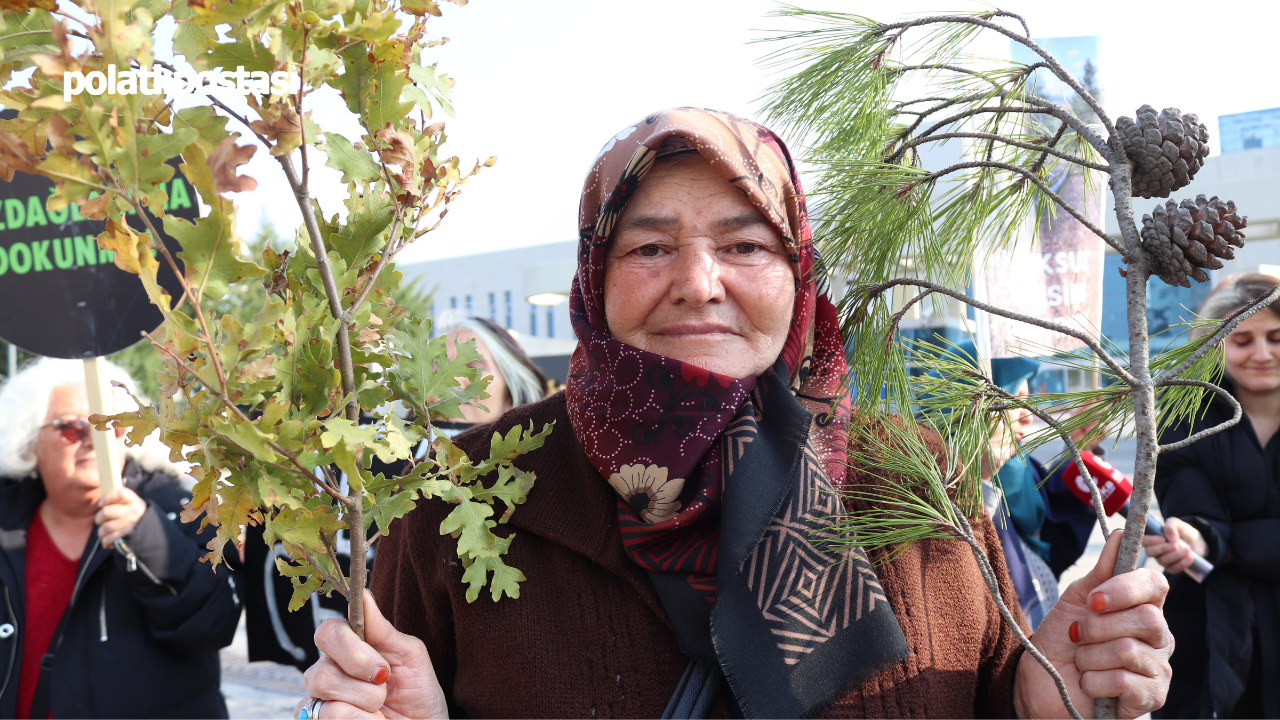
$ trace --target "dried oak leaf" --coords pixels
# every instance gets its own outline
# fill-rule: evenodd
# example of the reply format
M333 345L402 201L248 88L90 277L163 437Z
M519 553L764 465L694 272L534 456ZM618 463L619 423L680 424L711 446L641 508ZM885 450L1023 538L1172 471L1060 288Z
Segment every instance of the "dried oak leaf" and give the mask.
M0 131L0 178L7 182L12 181L15 171L30 173L35 173L35 168L32 162L29 149L27 143L12 133Z
M267 139L275 142L269 152L274 156L287 155L302 144L302 127L299 115L291 108L286 106L281 108L275 113L268 113L269 118L250 122L250 126L253 130Z
M248 162L257 149L254 145L239 146L234 142L240 135L234 134L223 139L208 157L207 163L212 173L215 192L221 195L228 192L238 192L251 191L257 188L257 182L253 177L237 175L236 168Z
M416 160L412 137L402 131L397 130L388 122L385 127L375 132L375 137L388 145L379 151L379 161L385 165L398 165L400 169L392 176L400 186L401 195L416 197L422 197L421 181Z
M49 117L47 127L47 137L54 150L59 150L65 148L71 148L76 139L68 132L70 129L70 123L60 115L54 114Z
M107 209L111 196L105 192L94 197L89 198L81 202L79 208L80 214L87 219L102 220L106 218Z

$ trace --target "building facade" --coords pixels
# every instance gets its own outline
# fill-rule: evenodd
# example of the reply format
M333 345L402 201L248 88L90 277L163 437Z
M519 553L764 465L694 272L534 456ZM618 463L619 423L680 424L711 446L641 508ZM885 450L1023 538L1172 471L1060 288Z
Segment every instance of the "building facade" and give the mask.
M567 297L576 261L577 241L565 241L400 265L396 268L404 274L404 283L416 282L424 290L433 291L432 320L436 320L447 311L485 318L511 331L527 352L551 376L563 384L569 356L577 342L569 320ZM529 296L541 302L559 302L554 305L530 303Z

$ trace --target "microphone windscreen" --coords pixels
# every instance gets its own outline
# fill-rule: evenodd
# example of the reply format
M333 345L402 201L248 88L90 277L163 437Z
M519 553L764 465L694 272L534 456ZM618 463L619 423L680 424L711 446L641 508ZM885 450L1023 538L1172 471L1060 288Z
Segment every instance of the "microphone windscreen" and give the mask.
M1115 514L1129 499L1132 493L1132 483L1123 473L1092 453L1081 451L1081 456L1102 497L1105 511L1107 515ZM1088 505L1092 506L1091 492L1086 481L1080 477L1079 471L1074 460L1068 460L1068 464L1063 474L1064 483L1076 496Z

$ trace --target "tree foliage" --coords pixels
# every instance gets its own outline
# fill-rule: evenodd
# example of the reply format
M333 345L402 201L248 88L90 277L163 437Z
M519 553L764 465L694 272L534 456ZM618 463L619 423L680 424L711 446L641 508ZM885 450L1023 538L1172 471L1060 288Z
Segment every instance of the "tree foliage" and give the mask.
M45 175L57 184L49 209L78 203L83 215L107 221L98 246L114 251L117 266L137 275L166 320L148 339L158 355L156 404L94 421L100 426L126 426L135 440L158 428L174 460L190 460L196 489L183 517L218 526L207 557L214 564L247 525L264 525L267 543L282 542L291 557L280 569L294 581L294 607L316 589L335 589L349 596L353 626L361 633L365 535L386 535L420 496L456 504L440 532L456 535L471 600L487 585L493 598L518 596L521 574L501 559L513 538L493 532L525 498L535 478L511 465L516 456L539 447L550 428L519 428L493 441L489 458L468 458L431 424L458 415L460 406L484 401L486 383L471 366L475 344L462 344L452 359L426 320L414 319L396 299L402 277L391 261L405 246L436 228L467 180L495 158L466 167L458 157L444 154L445 128L435 112L451 116L451 78L425 62L431 47L446 41L428 39L427 22L442 11L432 0L76 0L62 12L49 1L4 3L0 103L20 113L0 126L0 175L9 180L15 171ZM287 72L301 80L287 90L247 95L248 114L238 113L211 91L200 104L175 110L162 94L63 94L71 73L173 66L152 54L158 22L167 17L177 22L172 45L198 71ZM288 182L304 222L298 241L288 248L265 242L250 255L235 232L235 205L227 193L252 191L259 183L239 170L261 146L279 163L280 175L263 182ZM308 94L326 86L337 91L363 132L357 139L332 132L307 106ZM162 213L174 157L208 211L194 223ZM347 186L346 211L326 217L310 192L310 167L318 161L338 170ZM147 207L183 248L174 258L156 238L158 227L130 225L125 214ZM335 533L351 528L352 565L349 579L335 560ZM174 299L155 280L161 262L176 269L184 292ZM389 477L369 470L373 459L410 462L405 474ZM433 457L413 457L422 440L430 439ZM393 411L397 403L415 410L407 420Z

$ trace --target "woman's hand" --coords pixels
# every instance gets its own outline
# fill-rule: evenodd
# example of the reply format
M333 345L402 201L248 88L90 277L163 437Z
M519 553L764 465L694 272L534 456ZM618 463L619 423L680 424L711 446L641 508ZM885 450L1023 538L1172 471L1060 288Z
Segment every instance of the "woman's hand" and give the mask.
M1168 573L1177 574L1186 570L1193 562L1192 552L1203 557L1208 553L1207 544L1199 531L1193 526L1176 518L1167 518L1164 528L1164 537L1144 535L1142 542L1147 554L1161 564Z
M115 541L129 534L137 524L147 509L147 503L132 490L126 487L120 487L108 493L98 501L99 510L94 517L95 524L99 526L98 533L103 547L109 549Z
M448 718L448 713L443 691L436 677L425 646L420 639L397 631L378 610L371 594L366 590L364 596L366 639L361 642L345 620L328 619L317 628L314 637L322 658L303 674L309 697L324 700L318 714L325 720L344 718ZM295 719L306 703L305 699L295 707Z
M1085 717L1092 717L1094 698L1119 697L1118 718L1134 718L1163 706L1171 677L1169 659L1175 643L1161 611L1169 585L1162 574L1142 568L1116 577L1112 575L1123 531L1117 530L1112 533L1096 565L1090 573L1069 586L1032 636L1032 641L1059 671L1078 711ZM1028 653L1022 654L1015 682L1015 708L1019 718L1068 717L1053 679Z

